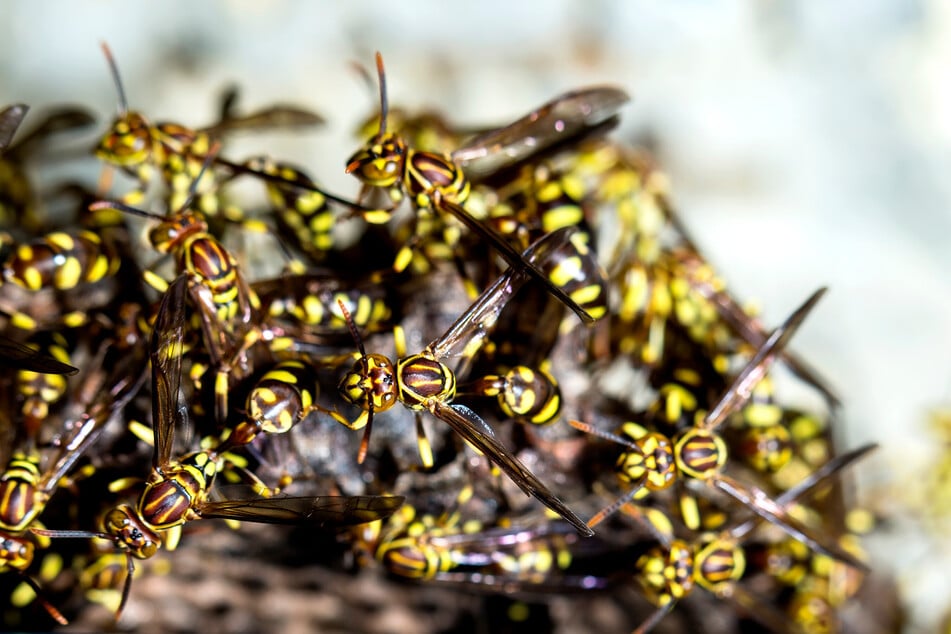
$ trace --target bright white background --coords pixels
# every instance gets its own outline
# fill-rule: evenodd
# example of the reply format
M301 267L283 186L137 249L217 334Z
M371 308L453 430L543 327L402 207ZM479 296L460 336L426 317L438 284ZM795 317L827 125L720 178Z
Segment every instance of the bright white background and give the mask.
M122 71L130 104L157 118L198 125L212 121L217 91L231 80L245 87L243 106L250 109L278 98L318 109L331 124L319 132L274 139L268 149L305 165L335 191L354 192L354 182L343 174L344 159L355 146L353 123L373 110L373 96L348 65L353 60L370 66L375 49L386 54L392 104L436 106L464 122L501 124L559 92L585 83L618 82L636 97L624 114L623 137L652 139L673 183L675 199L702 248L741 298L760 300L767 323L776 324L814 288L825 283L832 290L798 336L793 347L834 382L846 404L841 440L846 447L873 440L883 444L878 456L865 467L863 493L871 503L905 514L893 499L916 487L914 477L938 452L923 430L927 409L951 398L951 5L940 0L840 0L836 2L760 0L588 2L485 0L467 5L425 1L320 3L278 1L230 2L95 2L3 3L0 7L0 103L23 101L37 106L72 100L94 108L105 123L115 111L115 94L98 42L108 40ZM910 537L911 520L892 520L889 533L875 539L877 566L895 565L904 590L917 599L919 626L934 621L951 599L947 546ZM946 565L930 567L930 549L943 548Z

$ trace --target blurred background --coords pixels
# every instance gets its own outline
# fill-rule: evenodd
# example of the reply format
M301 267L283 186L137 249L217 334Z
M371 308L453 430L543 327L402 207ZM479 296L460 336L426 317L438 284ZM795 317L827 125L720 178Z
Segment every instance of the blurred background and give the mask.
M945 451L926 428L929 410L951 401L951 45L951 5L940 0L841 0L835 3L758 0L588 2L490 0L458 6L426 1L333 3L259 1L141 4L118 1L0 4L0 103L23 102L36 106L75 101L96 111L103 130L116 111L116 92L98 43L108 41L119 64L130 105L154 119L200 125L214 121L220 90L233 82L242 88L241 110L251 110L278 100L318 110L329 122L321 130L268 137L268 150L305 166L333 191L354 194L358 185L343 172L345 158L356 148L355 125L376 108L376 93L354 69L353 61L371 68L376 49L385 54L391 104L436 107L455 121L491 125L509 122L561 91L585 84L615 83L634 95L616 137L649 144L672 181L673 198L695 239L739 298L757 301L767 324L776 324L818 285L832 289L791 346L833 382L845 405L839 439L845 448L876 440L882 449L860 469L860 500L888 517L871 541L877 568L894 570L909 610L908 631L933 631L951 600L951 540L920 531L911 506L931 503L917 492L916 483Z

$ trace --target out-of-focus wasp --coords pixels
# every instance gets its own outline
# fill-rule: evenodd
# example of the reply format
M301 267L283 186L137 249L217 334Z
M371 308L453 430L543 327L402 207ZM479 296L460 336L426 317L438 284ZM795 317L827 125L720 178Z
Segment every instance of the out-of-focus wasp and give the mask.
M397 310L397 298L386 277L371 276L350 280L328 270L314 270L298 274L288 273L275 278L252 283L251 287L260 300L262 315L266 316L269 323L282 327L301 339L313 338L332 339L351 336L346 319L339 306L340 301L346 307L358 329L365 333L375 333L392 326Z
M244 437L234 436L213 447L174 458L175 432L187 426L188 412L180 388L186 313L185 297L188 291L188 275L181 275L170 285L161 302L151 336L152 388L152 411L154 430L152 470L135 508L127 504L120 505L105 514L103 532L75 531L33 531L51 537L96 537L110 540L127 553L128 574L119 611L124 605L128 596L134 567L133 558L148 559L156 553L168 531L177 530L188 521L217 518L275 524L302 524L322 528L344 527L387 517L402 504L403 498L370 496L279 497L211 500L209 494L217 474L224 465L222 455L242 442Z
M610 547L596 539L582 539L572 527L562 522L549 522L533 527L484 527L476 520L462 522L457 512L447 512L438 517L419 514L412 506L404 505L399 512L385 522L375 522L355 529L356 547L380 562L388 573L397 577L463 589L512 594L541 594L567 590L593 590L607 587L608 580L592 575L573 575L567 572L575 555L606 552ZM457 500L463 501L473 493L471 487L465 487Z
M405 345L397 344L399 358L396 363L379 354L366 354L356 328L352 327L360 352L360 357L339 383L340 392L347 401L362 408L363 412L354 422L348 422L339 416L338 421L353 429L366 428L361 446L359 461L366 455L374 413L388 409L398 402L415 412L427 411L449 425L452 429L502 470L526 493L534 497L570 522L584 535L592 535L592 531L498 441L492 429L475 412L464 406L452 402L456 393L456 373L443 361L460 356L469 358L476 353L501 311L520 286L531 278L525 268L511 267L474 302L443 335L432 342L421 353L405 356ZM540 255L558 251L556 246L569 239L573 229L567 228L540 239L523 254L524 259L537 267ZM432 465L431 449L423 439L421 419L417 413L417 429L420 440L420 453L426 466Z
M155 174L159 172L170 189L169 208L178 209L188 196L192 181L196 178L216 136L229 130L274 127L295 127L317 125L323 121L319 116L306 110L283 106L276 106L244 116L234 116L233 111L233 98L226 97L221 122L198 131L179 124L166 122L153 124L140 113L129 109L116 63L108 46L103 42L102 48L110 68L117 92L119 109L118 116L95 149L96 156L108 164L117 166L132 175L138 182L137 187L122 197L125 204L138 204L142 201ZM203 183L199 190L199 206L205 213L214 214L217 209L217 201L210 183Z
M519 254L498 232L475 218L463 206L470 191L470 183L462 168L469 165L493 171L503 164L517 162L539 151L608 121L629 98L624 92L614 87L600 87L577 90L559 96L510 125L478 136L465 147L447 155L410 149L398 134L387 131L387 94L382 56L378 52L376 58L379 77L381 104L379 132L347 161L347 172L356 175L366 186L386 189L396 204L406 196L417 210L434 209L457 220L484 239L512 266L526 266ZM527 265L528 274L541 281L551 293L568 306L583 320L589 322L596 319L534 266ZM365 217L368 221L382 223L389 219L389 210ZM397 269L408 262L409 252L403 251L397 258Z
M682 476L702 483L725 494L817 551L862 569L863 564L834 544L827 544L812 535L810 530L789 514L758 487L743 484L723 473L728 458L726 443L716 431L729 417L749 400L753 388L768 371L778 355L825 292L824 288L816 292L781 325L758 350L717 403L694 425L670 438L658 433L645 430L632 441L577 421L570 421L575 428L610 440L629 448L618 458L619 478L633 484L632 488L592 518L588 525L595 525L638 496L643 497L642 490L655 491L670 487ZM689 528L697 529L701 520L688 514L684 519Z

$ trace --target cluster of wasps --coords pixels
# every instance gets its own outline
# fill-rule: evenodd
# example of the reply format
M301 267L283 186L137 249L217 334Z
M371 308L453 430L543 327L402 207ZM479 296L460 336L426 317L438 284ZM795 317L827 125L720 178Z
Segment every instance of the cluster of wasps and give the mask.
M666 180L646 154L607 138L629 96L614 86L587 87L560 95L510 125L486 131L452 124L440 115L388 109L383 57L376 55L381 107L363 132L368 141L340 165L362 185L352 199L323 190L303 169L268 155L226 159L221 146L233 131L318 124L317 114L281 105L242 115L232 94L223 103L220 122L203 129L152 121L128 107L113 57L103 46L119 95L119 114L94 149L105 174L131 175L133 186L71 182L37 193L27 175L63 133L95 125L86 111L64 107L36 123L22 104L0 112L2 393L0 453L0 566L9 600L4 623L18 627L63 625L89 601L108 605L118 619L135 594L136 564L173 549L200 525L228 531L245 522L286 526L326 538L328 566L373 570L414 584L499 595L543 605L547 598L615 593L641 633L708 596L737 629L754 624L773 631L829 632L841 629L840 611L858 591L867 569L840 480L845 470L874 447L835 452L830 423L839 401L824 379L785 348L825 291L821 288L773 330L740 306L701 255L668 203ZM808 412L782 403L768 372L778 362L817 394L824 408ZM249 234L270 244L268 258L282 262L278 275L259 276L250 249L227 246ZM243 204L230 186L237 181L257 183L264 203Z

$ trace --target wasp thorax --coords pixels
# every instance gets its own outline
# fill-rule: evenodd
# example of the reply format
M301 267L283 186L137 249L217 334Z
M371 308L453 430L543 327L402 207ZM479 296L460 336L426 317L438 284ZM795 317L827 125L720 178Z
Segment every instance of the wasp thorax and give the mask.
M708 430L693 428L680 435L676 441L675 450L675 456L678 468L691 477L703 480L714 476L723 468L727 459L727 451L725 443L720 436Z
M695 556L695 565L697 569L696 582L710 592L719 593L741 578L745 570L745 556L742 549L731 541L719 539L713 539L705 543Z
M347 163L347 173L354 173L362 181L369 185L377 187L390 187L398 183L402 176L405 156L407 151L404 141L397 135L392 133L374 138L370 144L359 150L351 156Z
M371 354L363 357L355 363L353 367L343 378L338 387L343 397L351 403L367 410L371 407L376 411L382 411L391 407L397 400L397 384L393 366L389 359L381 355Z
M167 253L174 249L186 236L207 230L207 225L201 217L191 211L179 215L169 220L161 222L149 231L149 240L156 250L163 253Z
M25 524L24 520L34 515L31 510L37 490L34 482L11 478L0 482L0 499L2 503L0 507L0 526L8 527L17 527Z

